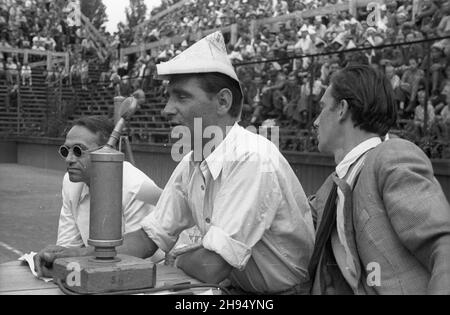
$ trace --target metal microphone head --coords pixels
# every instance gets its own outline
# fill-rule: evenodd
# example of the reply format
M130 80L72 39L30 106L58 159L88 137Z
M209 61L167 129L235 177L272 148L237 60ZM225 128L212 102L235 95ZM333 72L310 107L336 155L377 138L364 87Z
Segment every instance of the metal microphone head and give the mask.
M127 97L122 103L120 107L120 117L125 119L126 120L127 120L137 111L138 107L138 100L134 97Z
M139 106L143 104L145 101L145 94L143 90L141 89L139 89L135 91L132 95L133 97L137 99L138 103Z

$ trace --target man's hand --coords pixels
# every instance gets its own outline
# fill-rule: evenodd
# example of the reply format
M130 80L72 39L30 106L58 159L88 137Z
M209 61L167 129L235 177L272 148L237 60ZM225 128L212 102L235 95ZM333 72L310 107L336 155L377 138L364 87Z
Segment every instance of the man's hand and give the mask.
M37 272L38 277L53 277L52 273L54 273L52 269L54 260L58 258L73 257L83 256L87 254L87 249L77 248L68 248L54 245L50 245L44 249L34 256L35 271Z

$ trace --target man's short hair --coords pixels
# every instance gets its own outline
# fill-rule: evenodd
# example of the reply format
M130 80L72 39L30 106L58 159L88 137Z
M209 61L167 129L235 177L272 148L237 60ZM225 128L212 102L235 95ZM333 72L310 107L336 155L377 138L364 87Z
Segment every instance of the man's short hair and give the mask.
M384 137L391 127L395 125L397 117L397 112L394 100L394 96L391 84L383 73L365 65L351 65L335 73L331 79L332 87L331 94L336 101L346 100L348 104L354 126L371 133L375 133Z
M86 128L93 133L98 135L98 145L102 146L106 144L114 128L113 120L105 116L87 116L77 119L73 124L73 126L82 126Z
M214 72L210 73L204 73L182 74L176 74L170 79L175 78L177 80L185 78L196 78L200 84L200 86L204 92L209 94L214 95L218 93L224 88L229 89L232 93L232 104L230 108L228 113L231 117L236 118L241 114L242 108L242 103L243 97L241 89L239 83L235 80L221 73Z

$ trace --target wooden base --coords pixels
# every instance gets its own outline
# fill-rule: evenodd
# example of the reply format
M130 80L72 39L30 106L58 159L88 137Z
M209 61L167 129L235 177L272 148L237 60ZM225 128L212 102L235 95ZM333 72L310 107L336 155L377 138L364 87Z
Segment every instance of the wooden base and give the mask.
M72 291L83 294L92 293L102 293L155 287L156 281L156 265L148 261L130 256L118 255L120 262L98 262L94 261L93 257L83 257L61 258L54 261L54 279L60 279Z

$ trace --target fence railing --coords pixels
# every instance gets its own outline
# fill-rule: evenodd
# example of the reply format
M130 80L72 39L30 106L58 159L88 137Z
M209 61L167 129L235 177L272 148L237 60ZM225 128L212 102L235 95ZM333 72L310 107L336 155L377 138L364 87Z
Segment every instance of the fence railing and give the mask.
M48 70L50 70L54 64L63 63L65 67L66 71L69 71L69 52L59 52L47 51L32 49L24 49L8 48L0 47L0 52L6 53L18 56L18 57L22 56L22 63L29 62L29 55L34 56L45 57L46 61L40 61L29 63L30 67L32 68L41 66L46 65Z

